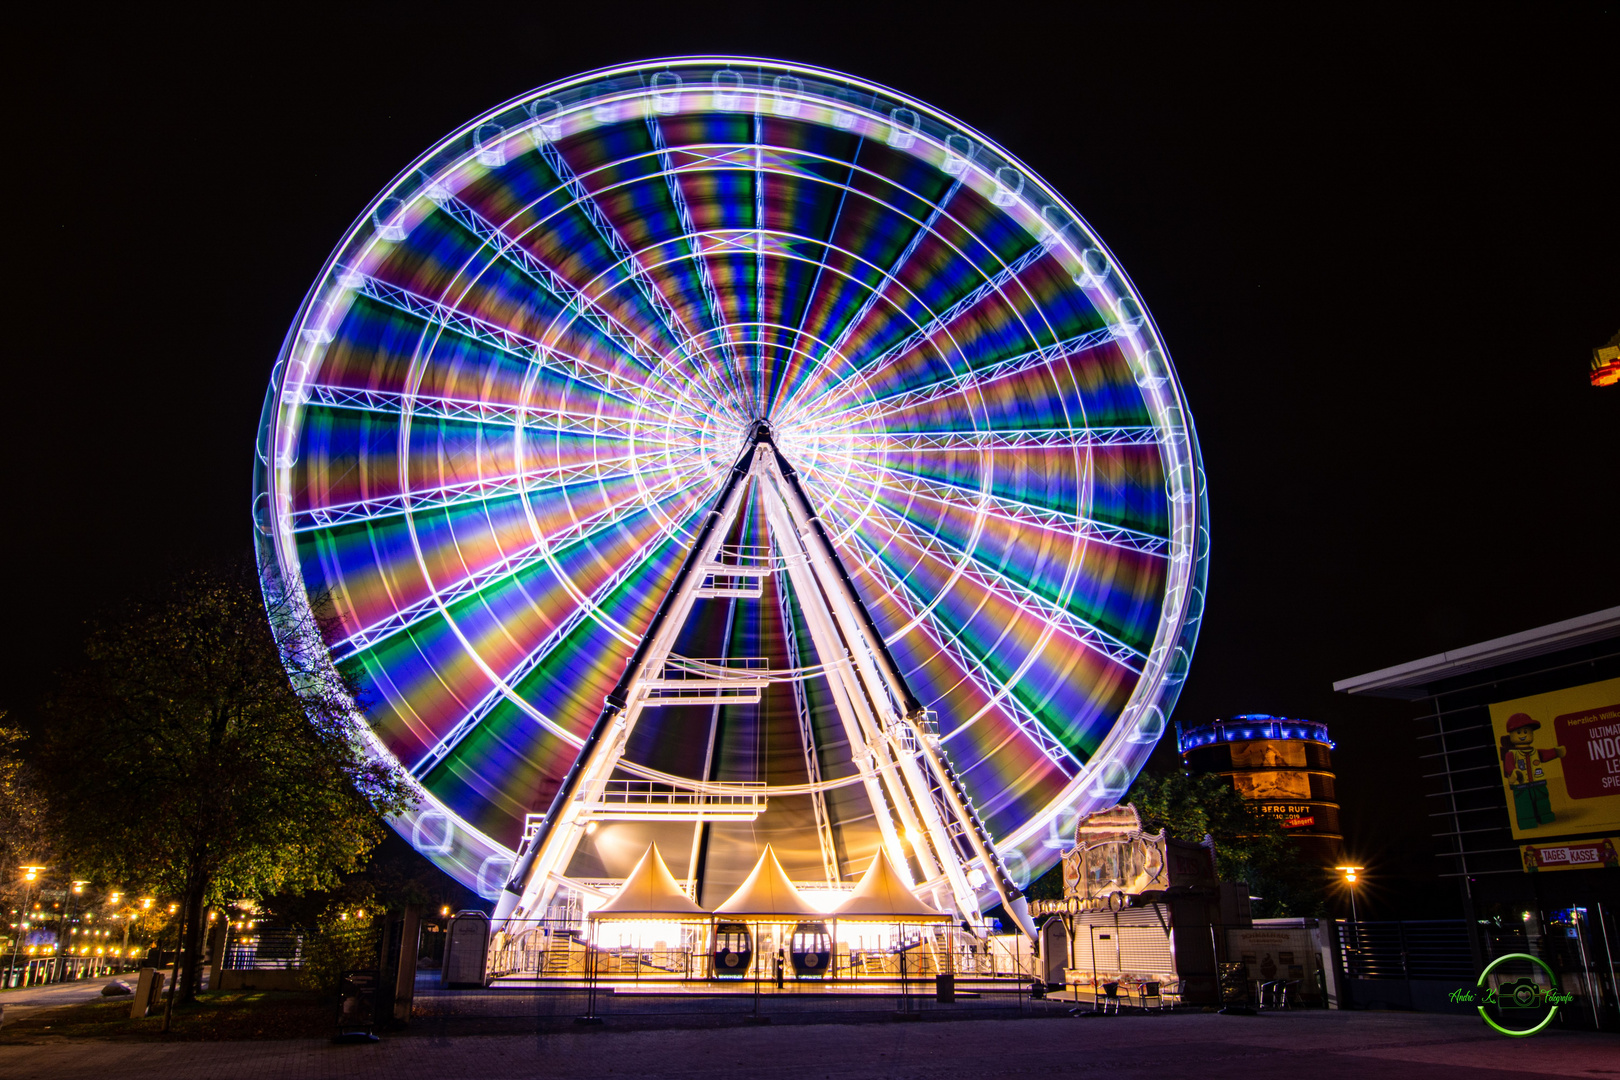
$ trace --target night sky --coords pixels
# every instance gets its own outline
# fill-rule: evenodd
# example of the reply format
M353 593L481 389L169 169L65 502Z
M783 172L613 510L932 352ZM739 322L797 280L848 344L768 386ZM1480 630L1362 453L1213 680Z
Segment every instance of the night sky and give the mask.
M176 565L248 550L251 452L265 386L285 329L335 241L376 192L428 145L476 114L538 85L609 63L696 52L768 55L841 69L923 99L989 134L1061 190L1121 258L1163 330L1187 393L1209 476L1213 543L1207 619L1177 718L1186 724L1256 710L1328 721L1332 728L1350 851L1374 869L1386 913L1444 914L1455 892L1435 882L1411 706L1335 696L1332 681L1620 603L1620 390L1588 386L1590 351L1620 329L1620 102L1614 52L1620 17L1615 4L1450 5L1416 19L1402 6L1341 5L1326 14L1078 4L1049 8L1006 3L957 8L746 4L362 6L309 18L266 7L256 22L145 16L39 22L9 34L4 456L9 509L0 536L11 583L0 654L0 707L22 708L72 652L84 618Z

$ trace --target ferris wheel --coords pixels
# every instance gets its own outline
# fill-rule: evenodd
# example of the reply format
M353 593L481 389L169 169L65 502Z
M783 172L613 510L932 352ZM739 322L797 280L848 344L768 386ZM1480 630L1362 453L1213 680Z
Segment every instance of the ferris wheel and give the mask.
M917 100L836 72L756 58L669 59L596 71L539 89L467 123L401 172L343 237L288 330L262 414L253 511L265 592L321 619L288 622L366 688L350 705L370 747L410 773L418 804L393 824L415 847L483 896L532 915L573 883L620 880L653 839L701 903L736 886L769 841L794 879L842 888L883 848L919 889L970 919L1055 863L1077 816L1118 801L1160 737L1187 672L1203 606L1208 543L1203 471L1183 395L1148 309L1104 243L1051 187L986 137Z

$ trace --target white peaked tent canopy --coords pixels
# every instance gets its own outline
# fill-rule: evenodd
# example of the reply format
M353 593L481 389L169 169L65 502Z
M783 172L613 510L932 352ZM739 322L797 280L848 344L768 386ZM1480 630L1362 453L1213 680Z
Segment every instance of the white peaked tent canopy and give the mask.
M753 870L733 895L715 909L715 914L745 919L821 920L827 917L804 899L785 874L771 846L767 845Z
M655 845L649 847L615 896L589 915L592 920L620 918L650 919L655 918L675 919L706 918L708 913L690 899L677 883Z
M899 876L880 847L856 888L834 913L837 920L876 921L900 923L914 923L952 922L952 916L937 910L917 898Z

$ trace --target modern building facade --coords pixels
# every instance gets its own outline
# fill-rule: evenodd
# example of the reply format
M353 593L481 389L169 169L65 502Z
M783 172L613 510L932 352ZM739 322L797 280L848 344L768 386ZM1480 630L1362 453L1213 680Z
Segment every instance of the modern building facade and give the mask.
M1262 812L1275 819L1310 859L1323 865L1333 865L1341 858L1343 841L1331 759L1332 743L1325 723L1260 714L1245 714L1190 728L1177 725L1178 748L1185 768L1194 773L1215 773L1227 778L1243 797L1256 803Z
M1537 954L1557 973L1562 988L1578 999L1569 1012L1602 1027L1620 1021L1615 991L1616 951L1620 951L1620 659L1620 612L1616 607L1336 682L1338 692L1411 701L1417 711L1417 752L1424 762L1442 876L1458 881L1478 963L1513 952Z

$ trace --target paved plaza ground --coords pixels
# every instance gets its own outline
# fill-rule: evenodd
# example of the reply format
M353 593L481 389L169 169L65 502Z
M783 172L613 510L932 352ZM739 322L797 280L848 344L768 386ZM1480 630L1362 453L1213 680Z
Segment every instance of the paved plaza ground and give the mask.
M781 1013L773 1024L630 1031L628 1002L619 1002L621 1013L598 1029L574 1030L541 1023L528 1033L474 1034L459 1025L428 1021L369 1045L336 1045L326 1040L171 1042L69 1039L42 1033L27 1044L0 1045L0 1075L9 1080L103 1080L111 1074L155 1074L170 1080L343 1077L358 1080L442 1080L459 1077L568 1078L665 1077L830 1080L855 1077L964 1078L1094 1076L1118 1079L1289 1077L1293 1080L1496 1077L1620 1077L1620 1036L1552 1030L1528 1039L1509 1039L1488 1031L1474 1018L1408 1013L1301 1011L1245 1017L1198 1013L1073 1019L1059 1012L951 1020L936 1012L910 1023L870 1015L850 1023L816 1023L812 1016ZM78 985L31 996L35 1009L94 993L96 986ZM25 998L6 993L7 1021Z

